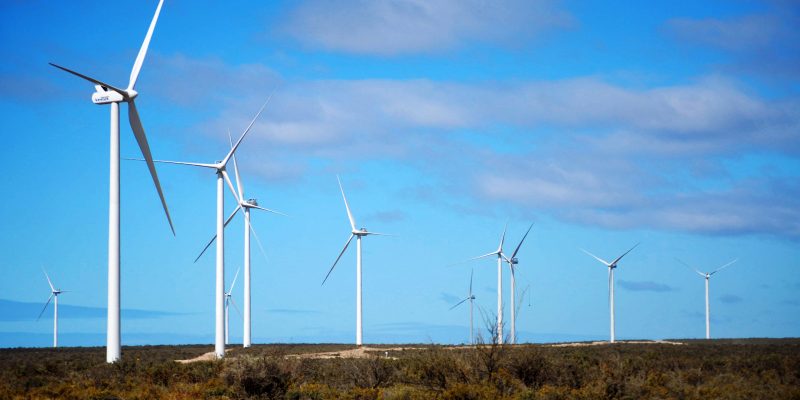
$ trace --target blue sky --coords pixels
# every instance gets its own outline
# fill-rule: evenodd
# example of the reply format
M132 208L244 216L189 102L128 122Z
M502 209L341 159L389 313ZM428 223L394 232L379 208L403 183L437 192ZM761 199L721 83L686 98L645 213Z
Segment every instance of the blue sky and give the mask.
M613 4L595 1L372 1L220 2L167 0L137 85L137 104L155 158L212 163L226 153L226 131L241 132L271 91L275 96L238 153L246 194L289 217L255 213L252 220L267 254L253 248L253 341L351 342L355 336L355 252L349 249L325 286L319 285L347 237L349 228L335 177L340 174L358 224L396 237L367 237L364 243L364 342L460 342L467 339L468 309L447 310L466 293L470 272L474 269L477 304L489 314L496 308L496 272L493 260L450 264L494 250L507 220L509 249L516 244L531 221L536 223L520 253L519 288L529 287L517 321L522 341L564 341L608 338L606 269L578 248L612 259L642 241L617 269L617 338L701 337L703 333L703 280L677 262L676 257L707 271L738 257L739 261L711 280L712 337L800 336L800 201L800 42L798 5L789 1L683 1ZM1 6L0 119L4 134L5 188L0 199L0 300L0 346L49 346L52 314L34 321L49 292L41 266L62 289L60 327L63 345L103 345L105 324L108 178L108 107L90 104L91 85L46 65L52 61L120 86L125 83L157 2L2 2ZM122 294L124 343L210 343L213 338L213 253L191 263L214 230L215 186L213 172L166 165L157 167L178 235L173 238L144 165L122 162ZM226 258L228 280L242 263L242 222L239 218L228 227ZM122 157L140 156L122 106ZM241 321L233 314L231 335L241 337ZM233 296L241 304L241 284Z

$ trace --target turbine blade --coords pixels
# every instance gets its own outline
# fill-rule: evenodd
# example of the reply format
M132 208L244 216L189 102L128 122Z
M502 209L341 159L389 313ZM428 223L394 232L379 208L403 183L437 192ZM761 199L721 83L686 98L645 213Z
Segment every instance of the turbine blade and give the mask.
M235 175L236 184L238 192L240 201L244 201L243 189L238 170L238 165L237 160L235 154L232 157ZM232 137L230 131L230 130L228 131L229 142L232 149L233 147Z
M502 234L500 243L498 248L497 253L502 253L503 246L508 224L508 221L507 221L504 227L503 233Z
M52 291L54 291L56 290L49 277L44 267L42 267L42 271L43 271L45 275L49 285Z
M463 303L468 300L469 300L469 298L465 298L453 306L448 309L451 310L455 308Z
M269 96L258 112L235 144L220 164L224 166L229 160L233 155L260 115L270 100L274 91Z
M396 236L398 235L392 234L383 233L375 232L367 232L367 235L371 235L386 236Z
M148 143L134 102L132 99L128 102L129 120L136 139L141 150L160 198L163 208L173 234L175 236L175 231L158 177Z
M262 255L264 256L265 262L268 262L268 258L266 253L259 238L254 229L252 223L250 226L250 230L254 236L254 237Z
M589 252L584 249L581 248L580 250L594 258L602 263L607 266L610 266L613 265L604 260Z
M51 292L51 294L43 308L40 313L37 317L37 321L38 321L46 309L52 299L54 295Z
M128 96L127 92L124 90L113 86L98 80L82 74L64 67L58 65L53 63L49 63L50 65L67 72L82 78L97 85L99 85L120 93L123 97L127 98Z
M490 256L496 255L499 253L497 252L492 252L480 256L471 258L464 261L464 262L471 261L483 258Z
M231 293L234 287L239 274L240 268L237 268L237 270L235 274L235 276L232 282L229 290L228 293Z
M474 272L474 268L472 269L471 270L470 280L469 291L469 297L472 297L473 279Z
M217 236L216 233L214 235L199 254L194 261L195 264L202 256L205 252L215 241ZM237 206L234 210L229 216L226 220L223 225L223 229L228 225L235 215L241 208L241 207L242 206L238 205Z
M136 82L146 55L156 23L160 13L163 2L163 0L160 0L146 35L136 59L131 72L128 89L130 90L134 88Z
M696 272L698 274L703 277L705 277L705 274L698 270L692 267L688 264L681 260L677 258L674 259L692 271Z
M233 185L226 170L222 168L221 173L225 182L239 205L241 206L242 201L241 200L233 186Z
M624 253L612 262L611 265L616 265L623 257L629 253L639 245L641 243L638 243Z
M250 205L249 208L253 208L261 210L288 217L288 215L281 212L276 211L271 209L264 208L259 206L254 206Z
M342 250L339 254L326 276L322 283L323 286L324 284L342 256L347 249L350 243L355 235L351 234L349 237Z
M527 285L518 297L515 309L515 314L514 319L515 317L515 324L520 313L521 306L523 303L524 298L530 287L530 285Z
M712 275L724 269L738 261L738 258L737 258L722 266L710 273L709 275Z
M528 234L531 230L533 226L533 223L532 223L529 228L526 232L522 239L512 254L511 259L515 258L522 245Z
M340 188L346 208L347 213L350 223L352 230L356 231L356 226L355 221L348 204L343 188L341 181L338 175L337 176L337 180L339 184Z
M201 163L187 162L174 161L166 160L160 160L154 159L153 162L156 163L172 164L179 165L183 165L200 167L211 168L216 169L217 166L214 164ZM123 157L122 160L137 161L146 161L141 158L133 158Z
M235 301L231 296L230 298L230 302L234 307L234 308L237 312L242 319L243 317L243 315Z

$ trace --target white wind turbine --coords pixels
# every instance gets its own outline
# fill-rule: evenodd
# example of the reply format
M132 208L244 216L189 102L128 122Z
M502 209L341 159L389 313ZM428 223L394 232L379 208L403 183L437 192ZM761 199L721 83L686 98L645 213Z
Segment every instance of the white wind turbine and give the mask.
M285 214L269 209L258 206L257 199L253 198L245 199L243 187L238 170L238 165L235 153L233 159L235 176L238 193L238 203L237 207L225 221L225 228L239 210L243 210L244 220L244 286L243 347L251 347L251 268L250 245L250 233L252 232L263 255L264 253L263 246L251 224L250 213L250 209L256 209L283 215ZM194 261L196 262L202 255L216 238L216 234ZM233 147L232 139L228 136Z
M497 338L498 344L503 344L503 316L502 293L502 264L504 256L503 251L503 247L507 226L506 224L497 250L480 256L469 259L468 261L476 260L482 258L495 255L497 256L497 270L498 274L497 295L498 302L497 307Z
M363 236L373 235L390 236L384 233L370 232L365 228L357 229L355 221L350 209L339 177L337 178L343 198L351 228L351 233L342 250L331 267L322 283L323 286L346 250L354 237L358 238L357 239L356 280L356 345L360 346L363 344L362 337L362 260L361 241Z
M58 347L58 297L61 293L68 292L63 290L55 288L46 272L43 267L43 271L46 277L48 283L51 290L51 294L48 299L42 310L37 318L37 322L39 320L49 304L52 299L54 302L54 316L53 339L53 346L54 348Z
M604 264L608 267L608 280L609 296L610 318L610 342L615 343L615 322L614 299L614 271L617 267L617 264L622 258L639 245L639 242L630 249L610 263L583 249L580 250Z
M525 239L533 226L533 222L510 257L503 257L510 267L511 281L510 279L511 289L510 297L511 303L510 307L511 313L511 327L510 338L511 344L516 344L516 331L515 327L516 317L516 287L515 274L516 266L518 263L517 255Z
M711 276L738 261L738 258L733 260L711 272L702 272L690 266L684 262L678 259L678 261L694 271L705 279L705 315L706 339L710 339L710 319L709 296L709 281Z
M268 98L234 145L221 161L212 164L161 160L154 160L155 162L199 167L213 169L217 176L217 194L216 233L215 240L217 237L216 256L215 315L215 355L219 358L224 357L225 342L224 323L224 202L224 181L227 185L237 201L240 201L226 171L227 164L268 103ZM210 242L206 247L210 246Z
M134 100L139 93L134 89L164 0L160 0L131 72L128 87L124 89L116 87L61 66L51 63L50 65L77 76L95 84L95 91L92 95L93 104L111 104L110 127L110 171L109 204L108 273L107 362L111 363L119 360L121 355L120 326L120 166L119 103L124 102L128 103L128 115L130 124L154 183L173 234L175 233L164 196L161 188L146 136Z
M454 309L466 301L469 301L470 311L470 344L474 344L473 325L474 327L473 320L473 310L475 297L472 291L473 283L473 277L474 269L470 276L470 282L468 296L456 304L451 307L450 310Z
M225 344L227 345L229 342L229 305L232 304L240 315L242 315L232 297L232 291L235 285L240 269L237 269L236 273L229 289L225 294Z

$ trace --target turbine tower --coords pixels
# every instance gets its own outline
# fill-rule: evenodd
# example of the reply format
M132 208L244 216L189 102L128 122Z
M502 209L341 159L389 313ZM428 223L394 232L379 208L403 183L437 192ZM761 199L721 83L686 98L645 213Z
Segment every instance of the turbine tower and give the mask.
M702 272L690 266L681 260L677 260L689 268L694 271L705 279L705 329L706 339L710 339L710 319L709 296L709 281L711 276L738 261L738 259L733 260L711 272Z
M356 278L356 345L360 346L363 344L362 335L362 248L361 243L362 237L373 235L390 236L383 233L371 232L364 228L357 229L355 221L350 209L341 182L337 174L337 179L343 198L351 228L351 233L342 250L331 267L322 283L323 286L346 250L354 237L357 238Z
M228 345L229 343L229 305L232 304L240 315L242 315L232 297L232 291L235 285L240 269L237 269L236 273L229 289L225 294L225 344Z
M506 224L497 250L477 257L472 258L466 261L475 260L490 256L497 255L497 271L498 275L497 294L497 339L497 344L503 344L503 316L502 293L502 264L504 256L503 253L503 247L507 226Z
M223 225L225 228L240 210L244 210L244 304L243 327L243 347L251 347L251 291L250 278L251 274L250 240L250 233L252 232L262 253L265 254L260 240L250 221L250 209L256 209L286 216L285 214L259 206L257 199L253 198L245 199L243 188L238 170L238 165L235 153L232 158L233 162L237 189L238 193L238 205L225 221ZM214 235L195 260L196 263L199 259L216 239L216 235ZM229 139L233 148L232 139L229 134Z
M511 312L511 327L510 338L511 344L516 344L516 330L515 326L516 318L516 289L515 274L516 266L518 263L517 255L525 239L533 226L533 222L515 249L510 258L503 255L503 257L508 264L510 268L511 280L510 278L511 290L510 296L511 304L510 308Z
M604 264L608 267L608 283L609 297L610 319L610 343L615 343L615 322L614 299L614 271L617 267L617 264L622 258L639 245L639 242L630 249L610 263L583 249L580 250Z
M174 229L168 209L159 181L148 143L134 100L139 93L134 89L164 1L160 0L131 72L127 89L119 88L61 66L51 63L50 65L77 76L95 84L95 91L91 97L94 104L111 104L110 125L110 167L109 212L108 261L108 276L107 363L117 362L121 356L120 325L120 166L119 103L124 102L128 103L128 114L129 122L152 178L171 229L174 236Z
M472 291L473 283L473 276L474 270L471 270L470 281L468 296L456 304L451 307L450 310L454 309L466 301L469 301L470 309L470 329L469 342L472 346L474 344L473 325L474 327L473 320L473 309L475 297Z
M63 290L55 288L50 279L43 267L42 269L45 275L48 283L51 290L51 294L37 318L37 322L39 320L49 304L52 299L54 302L54 316L53 339L53 347L56 348L58 347L58 297L61 293L68 292Z
M219 358L224 357L225 343L224 320L224 215L224 181L238 202L240 201L227 173L226 168L227 164L266 106L270 99L268 98L234 145L221 161L212 164L161 160L154 160L155 162L213 169L217 175L216 183L217 193L216 234L215 238L217 243L216 248L216 273L215 296L215 355ZM204 248L209 248L210 244Z

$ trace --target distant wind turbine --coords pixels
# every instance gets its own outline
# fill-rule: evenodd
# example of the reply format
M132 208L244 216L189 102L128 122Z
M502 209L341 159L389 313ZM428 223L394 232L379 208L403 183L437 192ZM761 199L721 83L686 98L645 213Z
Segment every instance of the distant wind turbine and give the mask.
M474 324L473 323L473 309L475 297L472 291L473 283L473 277L474 269L470 276L470 283L469 287L468 296L451 307L450 310L454 309L466 301L469 301L470 311L470 334L469 338L471 346L474 342L473 328Z
M213 169L217 176L217 194L216 235L212 242L217 238L216 255L215 316L215 355L219 358L224 357L225 344L224 321L224 207L224 184L227 184L235 199L239 202L237 191L234 189L226 170L227 164L234 154L270 100L271 95L261 107L237 141L221 161L214 163L201 163L158 160L154 160L155 162ZM203 252L211 245L210 241L203 250Z
M702 272L690 266L684 262L678 259L678 261L689 268L694 271L705 279L705 315L706 339L710 339L710 319L709 296L709 281L711 276L738 261L738 258L733 260L711 272Z
M225 345L229 344L229 305L232 304L240 315L242 315L232 297L232 291L235 285L240 269L237 269L236 273L232 281L231 285L229 289L225 294Z
M511 312L511 327L510 338L511 344L516 344L516 331L515 327L516 319L516 311L517 309L515 304L516 298L516 285L515 274L516 266L518 263L517 255L525 239L533 226L533 222L510 257L502 256L509 265L511 277L511 292L510 294L511 304L510 308Z
M609 309L610 307L610 342L615 343L615 322L614 299L614 271L617 267L617 264L622 258L639 245L639 242L637 244L610 263L583 249L580 250L604 264L608 267Z
M244 300L243 331L243 347L251 347L251 289L250 278L251 276L250 238L251 231L255 238L260 249L265 256L262 244L250 222L250 209L256 209L271 212L276 214L285 215L285 214L269 209L264 208L259 206L257 199L253 198L245 199L243 188L238 170L238 165L235 153L232 158L234 167L235 177L238 194L238 204L236 208L224 222L223 227L226 227L234 217L240 210L244 210ZM195 262L199 259L216 239L215 234L195 260ZM230 146L233 147L232 139L229 134Z
M351 233L342 250L331 267L321 285L325 283L351 242L354 236L357 240L356 277L356 345L360 346L363 344L362 335L362 258L361 241L363 236L373 235L390 236L384 233L370 232L365 228L357 229L355 220L352 214L348 203L339 177L337 175L337 179L340 188L351 228Z
M173 235L175 232L154 164L147 139L134 100L139 94L134 89L164 0L160 0L131 72L127 89L119 88L61 66L51 63L51 65L95 84L95 91L91 97L94 104L111 104L110 144L109 226L108 247L108 278L107 363L117 362L121 356L120 325L120 162L119 103L124 102L128 103L128 117L133 132L148 168L159 196Z
M39 320L49 304L51 300L54 300L54 316L53 339L53 347L56 348L58 347L58 297L61 293L68 292L63 290L55 288L46 271L42 268L45 275L48 283L51 290L51 294L37 318L37 322Z
M498 302L497 307L497 344L503 344L503 316L502 293L502 264L504 256L503 251L503 247L507 226L506 224L497 250L477 257L472 258L466 261L478 260L482 258L497 255L497 270L498 274L497 295Z

